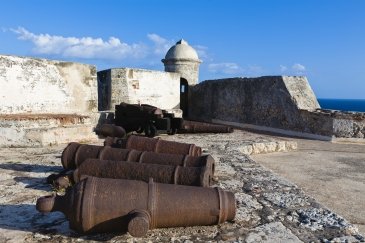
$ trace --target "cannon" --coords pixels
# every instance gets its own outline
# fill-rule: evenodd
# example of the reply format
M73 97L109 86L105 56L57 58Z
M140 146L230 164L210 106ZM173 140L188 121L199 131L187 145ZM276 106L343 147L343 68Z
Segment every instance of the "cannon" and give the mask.
M108 146L102 146L82 144L73 142L66 147L62 153L61 158L61 162L64 169L75 169L88 158L96 158L104 160L114 160L134 162L153 164L171 165L176 166L178 165L186 167L197 167L206 166L212 164L214 172L214 159L209 155L192 156L185 154L178 154L158 153L150 151L141 151L133 149L127 149L115 148Z
M215 124L203 122L184 120L182 123L181 128L178 129L178 133L229 133L234 132L232 128L228 126Z
M77 169L63 176L59 176L52 184L58 189L66 188L80 181L84 175L105 178L121 179L140 180L148 182L150 178L159 183L173 184L206 187L210 186L212 178L211 169L205 166L199 167L188 167L152 164L144 164L132 162L107 160L91 159L86 159Z
M195 156L177 154L172 154L158 153L146 151L141 151L130 149L113 148L109 146L88 145L72 142L64 150L61 157L61 161L62 165L65 170L58 174L52 174L47 179L47 183L53 184L59 178L67 177L70 170L74 170L79 167L85 160L89 159L112 160L119 161L136 162L144 164L156 164L172 166L193 167L206 167L211 177L213 177L215 168L215 162L211 155ZM61 184L67 183L65 182Z
M234 194L219 188L208 188L155 183L152 179L148 183L141 181L86 177L67 191L64 196L55 195L38 198L36 205L36 209L41 212L48 212L59 211L63 212L69 221L70 228L81 233L120 232L128 232L135 237L143 237L151 229L158 228L220 224L234 219L236 208Z
M201 148L193 144L180 143L178 142L162 140L158 138L150 138L139 136L132 135L127 138L117 138L107 137L105 140L104 145L108 145L114 147L130 149L134 149L142 151L152 151L158 153L183 154L186 154L192 156L201 156L202 152Z
M181 125L181 118L175 118L173 114L160 109L154 106L149 105L145 104L128 104L123 102L115 106L115 123L117 126L121 126L125 129L127 133L134 131L138 133L144 132L147 137L153 137L157 134L158 130L163 130L170 134L175 134L177 130Z
M95 131L97 135L101 135L105 137L115 137L122 138L126 136L126 132L124 128L120 126L118 126L111 124L103 124L97 129L95 129Z

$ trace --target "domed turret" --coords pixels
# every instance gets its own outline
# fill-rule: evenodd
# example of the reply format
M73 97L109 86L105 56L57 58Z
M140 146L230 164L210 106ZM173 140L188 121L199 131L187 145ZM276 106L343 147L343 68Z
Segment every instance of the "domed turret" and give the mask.
M198 80L199 72L199 66L202 61L198 57L198 55L194 48L189 45L185 40L182 39L169 49L165 57L162 61L165 66L165 71L170 72L176 72L181 74L181 78L186 79L189 85L193 85L197 84Z

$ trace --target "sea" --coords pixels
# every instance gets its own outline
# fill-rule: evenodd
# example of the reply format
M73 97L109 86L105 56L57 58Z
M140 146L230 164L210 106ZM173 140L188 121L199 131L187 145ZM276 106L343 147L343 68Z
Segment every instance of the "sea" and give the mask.
M335 110L348 111L365 112L365 99L329 99L319 98L317 99L322 109L331 109Z

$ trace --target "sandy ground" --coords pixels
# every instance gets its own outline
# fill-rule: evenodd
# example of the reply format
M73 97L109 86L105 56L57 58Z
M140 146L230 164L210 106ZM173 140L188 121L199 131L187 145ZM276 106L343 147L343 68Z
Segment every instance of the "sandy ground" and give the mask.
M317 199L319 202L343 216L358 227L362 234L365 234L365 145L361 144L355 144L335 143L302 139L295 139L298 144L298 150L284 153L263 154L253 155L252 158L257 162L268 168L298 185L309 195Z

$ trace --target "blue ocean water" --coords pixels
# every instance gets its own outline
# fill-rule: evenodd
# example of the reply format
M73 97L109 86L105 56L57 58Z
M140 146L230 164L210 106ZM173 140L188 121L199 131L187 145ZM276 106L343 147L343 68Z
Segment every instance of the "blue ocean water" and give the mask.
M365 100L361 99L318 99L318 101L322 109L331 109L345 111L352 111L365 112Z

